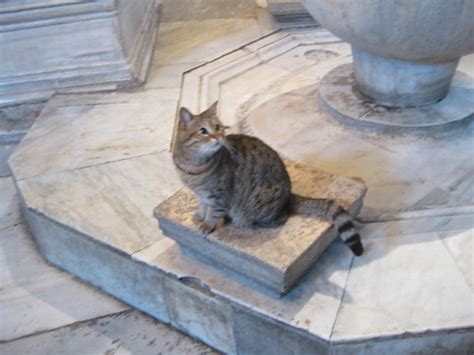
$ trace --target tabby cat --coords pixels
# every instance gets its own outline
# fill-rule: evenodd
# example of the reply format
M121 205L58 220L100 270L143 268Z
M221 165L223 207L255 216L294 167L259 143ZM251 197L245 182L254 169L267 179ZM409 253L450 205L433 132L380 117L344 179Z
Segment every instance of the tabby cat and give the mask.
M179 175L182 180L196 195L200 203L200 210L195 217L200 223L200 230L206 233L210 233L226 220L239 227L274 227L282 225L290 214L316 215L334 221L342 239L357 257L364 253L360 238L348 213L334 201L329 199L313 199L292 194L290 178L282 161L277 153L257 138L245 135L225 135L225 128L216 115L217 101L207 110L195 116L187 109L182 107L179 112L178 128L173 149L173 159Z

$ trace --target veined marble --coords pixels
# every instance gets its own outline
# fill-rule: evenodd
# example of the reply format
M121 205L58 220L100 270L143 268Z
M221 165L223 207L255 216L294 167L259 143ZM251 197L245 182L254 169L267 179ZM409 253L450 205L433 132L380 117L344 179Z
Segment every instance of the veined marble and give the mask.
M45 264L24 225L19 225L0 230L0 287L2 291L0 295L0 342L14 339L47 329L52 329L80 321L127 310L128 306L117 301L86 285L77 282L72 276Z
M349 62L348 47L326 31L315 29L279 32L254 41L260 34L255 29L253 20L213 20L200 23L173 23L161 27L157 50L163 55L153 62L151 86L137 92L117 95L85 95L78 98L63 96L53 99L54 106L48 108L10 161L31 227L49 260L177 328L229 353L244 353L257 344L263 352L275 353L282 349L296 349L302 353L363 351L404 353L407 345L429 352L446 343L446 351L461 352L473 348L472 292L469 241L472 222L446 217L372 224L361 232L368 251L360 258L355 260L344 245L335 242L322 256L299 285L283 298L276 300L261 290L245 285L182 253L178 246L163 236L152 216L152 208L182 187L175 174L168 149L177 106L185 103L195 112L215 99L220 99L219 110L225 121L234 124L233 131L251 132L266 141L282 154L341 175L362 176L369 185L364 219L371 220L396 218L398 213L438 210L443 207L469 208L472 198L469 188L472 175L468 148L470 127L456 136L428 137L397 137L379 136L342 127L325 114L317 104L315 93L318 80L336 65ZM184 74L178 102L179 79L174 74L187 67L189 63L198 63L198 68ZM60 252L58 244L69 249ZM264 336L270 343L257 338Z

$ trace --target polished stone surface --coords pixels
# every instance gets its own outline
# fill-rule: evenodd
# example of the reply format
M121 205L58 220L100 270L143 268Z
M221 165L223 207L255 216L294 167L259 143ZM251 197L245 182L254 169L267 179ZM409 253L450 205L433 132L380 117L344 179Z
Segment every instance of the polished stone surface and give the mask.
M381 103L377 103L361 94L355 89L354 73L352 64L347 64L338 67L329 72L320 83L318 92L323 104L333 117L338 118L344 123L354 127L379 129L386 133L423 132L446 130L452 125L461 124L463 120L467 120L474 114L474 78L460 72L456 72L448 92L443 94L442 99L434 99L431 104L418 107L411 105L407 107L388 107Z
M474 320L474 295L472 287L468 284L456 264L456 257L452 257L440 238L435 232L408 233L403 235L390 236L385 224L372 224L363 229L367 252L364 259L355 259L349 274L341 307L333 331L332 340L347 340L363 337L367 338L405 332L419 332L441 328L448 329L469 328ZM399 222L400 226L410 222ZM433 222L424 220L428 224Z
M20 181L19 185L28 207L60 222L70 226L76 230L92 236L97 240L129 253L139 250L162 238L156 231L157 227L152 215L152 211L157 201L166 199L182 186L176 173L169 153L165 151L160 153L150 154L130 159L116 161L105 164L67 171L60 174L52 174ZM120 186L121 193L117 194L116 187Z
M113 161L129 159L136 156L141 156L167 150L172 126L169 121L160 120L160 116L166 116L176 110L176 91L171 89L151 89L137 94L98 94L94 95L58 96L49 101L41 116L37 120L40 124L34 125L19 147L10 159L10 164L13 168L13 173L18 180L44 175L104 164ZM22 158L26 155L35 160L33 165ZM61 154L57 151L61 146Z
M474 4L468 0L459 0L456 4L448 3L442 0L420 1L408 4L383 0L363 0L355 2L336 2L328 0L303 0L302 3L311 15L317 19L324 27L351 44L353 55L353 67L355 76L354 89L360 92L377 104L394 108L413 107L433 104L444 98L450 89L450 84L459 61L462 56L474 53L474 23L467 18L474 10ZM417 116L412 121L417 122Z
M0 345L0 352L6 354L22 354L26 355L47 354L74 354L78 353L85 354L164 354L168 355L199 354L213 355L218 353L205 345L180 333L166 325L135 311L128 310L123 312L94 319L45 332Z
M2 290L0 297L0 327L1 341L7 341L48 329L52 329L80 321L122 311L129 307L84 284L75 281L72 275L61 272L46 264L39 253L24 224L0 230L0 286Z
M465 352L473 346L472 287L468 281L472 272L469 250L469 232L473 227L469 208L472 204L469 130L452 136L430 138L378 136L341 127L317 105L315 85L330 70L351 60L349 46L323 30L277 32L227 55L228 51L259 35L245 18L234 25L227 19L198 23L172 23L158 36L168 55L155 58L152 69L154 86L137 92L111 96L102 94L55 97L47 110L64 112L64 120L42 116L10 162L27 209L25 214L44 255L47 259L142 310L219 349L231 353L254 349L272 351L264 340L252 347L258 339L257 329L282 348L295 346L305 354L312 351L349 353L353 351L406 353L408 346L426 352ZM174 172L168 149L177 105L181 103L197 110L216 98L220 100L219 113L235 132L251 132L268 143L283 155L338 175L363 177L369 188L361 215L365 220L380 221L379 235L371 230L371 223L360 232L368 244L367 254L356 260L341 242L333 243L297 286L283 298L277 300L263 289L256 288L183 253L177 244L163 236L152 216L152 208L183 187ZM423 304L430 310L439 305L439 314L422 314L422 309L406 308L413 304ZM181 92L175 73L181 69L194 67L197 62L200 67L184 74ZM404 286L379 288L386 274ZM96 129L86 112L94 114L100 127ZM367 294L377 300L378 304L367 306ZM428 218L405 219L421 212ZM385 314L396 315L390 322L383 322ZM48 159L35 153L42 148ZM185 53L177 43L189 45ZM125 110L129 119L124 118L119 108ZM219 21L226 24L219 33ZM113 147L99 154L101 147ZM250 331L239 328L248 323ZM463 212L466 218L451 215ZM465 62L463 70L472 70ZM354 321L361 327L350 327Z

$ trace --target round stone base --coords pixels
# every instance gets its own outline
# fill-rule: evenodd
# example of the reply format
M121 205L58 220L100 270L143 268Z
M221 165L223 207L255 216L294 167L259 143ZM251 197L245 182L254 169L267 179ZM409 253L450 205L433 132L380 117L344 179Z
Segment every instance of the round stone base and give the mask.
M377 104L363 95L356 89L354 72L352 64L344 64L334 69L324 76L319 85L319 95L323 105L333 117L347 124L360 128L373 128L391 131L404 130L417 130L446 129L450 125L463 123L474 116L474 79L464 73L456 72L448 93L445 98L436 103L419 107L399 108L388 107Z

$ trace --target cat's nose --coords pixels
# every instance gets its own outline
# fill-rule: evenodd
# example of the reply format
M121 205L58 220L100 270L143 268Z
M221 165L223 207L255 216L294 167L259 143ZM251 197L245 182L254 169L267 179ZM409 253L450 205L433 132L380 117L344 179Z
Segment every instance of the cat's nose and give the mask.
M209 136L214 139L218 139L216 140L220 141L225 138L225 136L223 132L218 132L214 133L209 135Z

